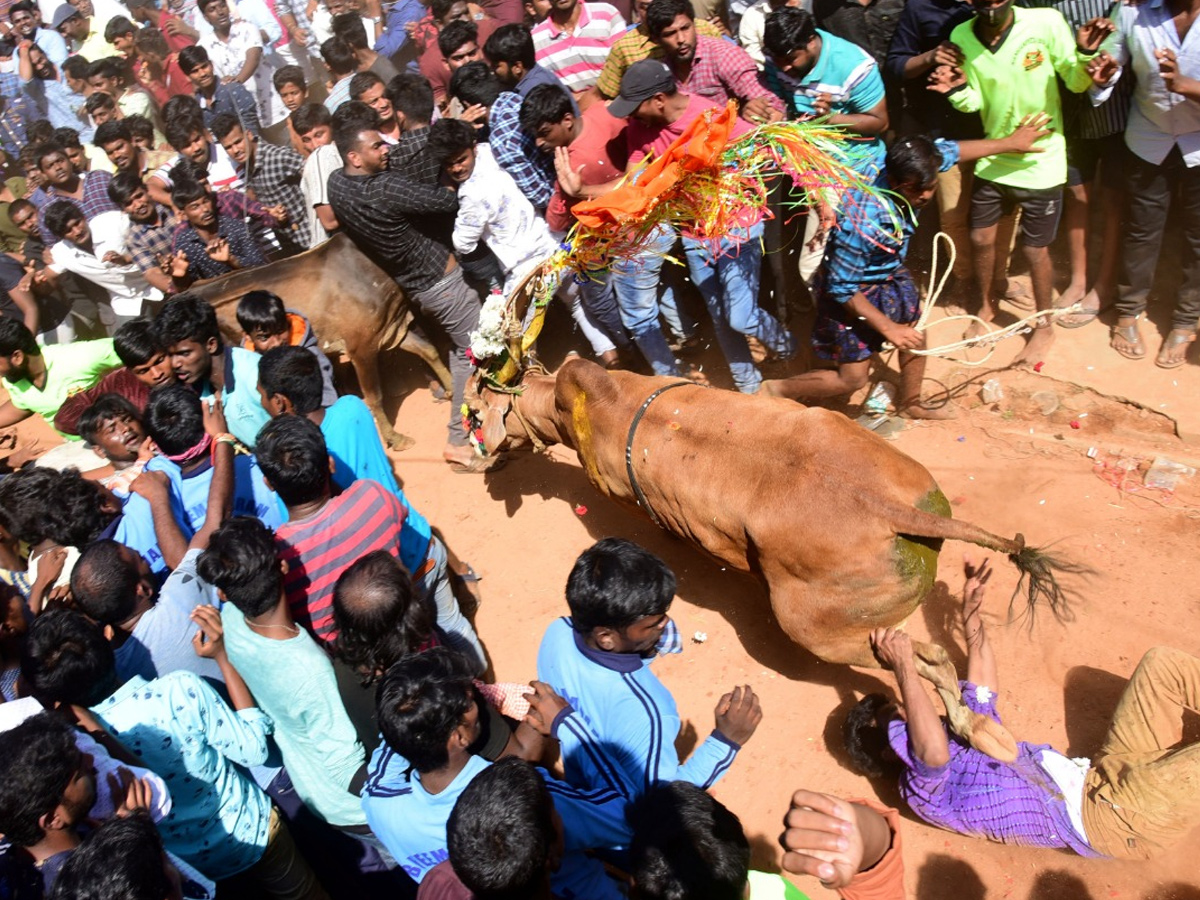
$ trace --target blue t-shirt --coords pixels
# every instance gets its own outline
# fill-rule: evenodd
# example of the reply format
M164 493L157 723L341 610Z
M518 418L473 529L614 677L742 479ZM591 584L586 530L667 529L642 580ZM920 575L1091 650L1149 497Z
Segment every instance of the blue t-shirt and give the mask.
M234 492L231 515L256 517L274 531L284 520L280 502L275 492L268 487L253 455L237 454L234 458ZM183 473L179 465L161 456L155 456L146 465L146 471L164 471L171 481L173 500L177 497L184 516L181 527L194 533L202 529L207 513L207 506L213 471L211 461L207 460L188 473Z
M248 447L254 448L259 430L271 419L263 407L258 390L258 367L260 355L256 352L238 347L227 347L225 351L224 368L224 387L222 395L222 404L225 418L230 432ZM214 395L210 384L204 386L201 396L206 399Z
M160 576L167 572L167 567L159 546L154 527L153 516L149 501L137 494L131 494L123 499L122 513L101 537L109 537L135 550L145 559L153 574ZM176 497L172 496L171 505L176 521L180 523L186 540L190 540L195 532L186 525L183 516L183 507Z
M364 479L376 481L395 494L408 511L401 532L400 547L401 561L409 572L419 571L429 552L431 529L427 520L414 508L398 485L390 462L378 433L374 418L364 401L355 396L345 395L327 408L320 427L326 441L328 453L334 460L333 481L343 492L356 480Z

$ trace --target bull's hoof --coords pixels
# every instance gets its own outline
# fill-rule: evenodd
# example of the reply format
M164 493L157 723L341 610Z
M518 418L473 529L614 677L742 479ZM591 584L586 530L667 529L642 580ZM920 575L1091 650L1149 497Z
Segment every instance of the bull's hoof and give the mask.
M409 449L415 445L417 441L413 437L395 432L392 432L386 439L386 443L388 448L395 451L403 451Z

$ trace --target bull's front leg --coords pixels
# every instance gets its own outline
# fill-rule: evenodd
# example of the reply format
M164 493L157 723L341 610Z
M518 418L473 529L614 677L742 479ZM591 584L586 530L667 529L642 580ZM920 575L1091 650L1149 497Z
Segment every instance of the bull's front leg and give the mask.
M355 369L364 401L371 410L377 423L382 439L389 449L403 451L415 445L416 441L410 436L397 432L383 410L383 398L379 365L380 350L372 344L366 347L347 348L347 352Z
M421 358L428 365L449 396L452 392L452 378L437 349L419 329L408 327L405 332L399 344L400 348Z

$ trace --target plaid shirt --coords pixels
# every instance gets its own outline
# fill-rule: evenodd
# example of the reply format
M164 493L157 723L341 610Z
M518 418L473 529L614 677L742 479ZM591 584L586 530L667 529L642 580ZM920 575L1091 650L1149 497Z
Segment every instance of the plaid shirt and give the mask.
M253 190L258 201L265 206L283 206L288 215L288 225L276 228L276 233L289 250L301 251L308 248L310 240L306 203L300 185L305 161L296 151L260 140L257 144L253 166L247 165L244 175L248 187Z
M22 82L16 75L9 73L0 73L0 135L0 146L15 160L27 142L26 128L25 124L28 114L28 102L22 87Z
M765 85L753 60L745 50L735 44L716 38L698 37L695 53L686 81L675 80L681 91L691 94L698 94L723 107L732 99L742 104L749 100L763 98L782 115L784 111L782 100Z
M330 174L328 190L330 204L343 230L406 291L415 294L430 288L444 277L451 248L432 239L414 227L414 219L432 214L457 212L457 194L444 188L414 183L399 172L386 171L373 175L348 175L341 169Z
M90 220L102 213L112 211L120 211L118 206L111 200L107 190L112 178L110 173L97 170L91 170L81 175L83 186L81 199L77 200L69 195L60 194L54 186L39 188L29 199L39 210L41 214L39 226L45 246L49 247L58 242L59 238L51 234L44 224L44 213L46 208L57 199L66 199L76 204L82 211L86 219Z
M234 266L214 260L207 252L207 241L190 225L183 225L176 232L174 239L174 249L183 251L188 259L190 275L197 279L213 278L234 271ZM245 221L238 217L218 215L217 233L227 241L231 252L238 262L241 269L264 265L268 262L261 246L255 239Z
M165 256L170 257L174 251L174 236L179 227L179 221L173 211L166 207L156 204L157 219L155 224L141 223L130 220L130 228L125 242L132 260L143 272L159 268L159 259Z
M519 116L523 98L517 92L504 92L494 101L489 114L490 135L489 143L497 163L511 175L523 193L538 210L545 210L552 196L557 181L552 157L537 148L535 138L520 129Z
M555 73L570 91L577 93L595 85L612 45L624 33L625 21L615 7L603 2L583 2L579 4L580 14L574 32L560 30L549 17L532 28L532 35L535 46L537 63Z
M614 43L605 62L596 85L601 94L608 99L615 98L619 92L621 79L625 71L636 62L649 58L662 59L664 54L663 48L649 39L644 24L631 28ZM694 23L697 35L719 39L723 38L720 30L704 19L697 19Z

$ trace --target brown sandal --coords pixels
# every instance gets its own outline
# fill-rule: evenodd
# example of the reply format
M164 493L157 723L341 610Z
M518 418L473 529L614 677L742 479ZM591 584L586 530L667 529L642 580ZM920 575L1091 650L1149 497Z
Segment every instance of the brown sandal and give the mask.
M1171 355L1177 348L1188 345L1197 339L1195 332L1179 329L1172 329L1164 340L1155 361L1156 365L1161 368L1170 369L1180 367L1186 363L1187 349L1178 358Z
M1121 355L1129 359L1138 360L1145 358L1145 346L1139 331L1137 320L1128 326L1112 325L1110 333L1110 346ZM1118 345L1117 339L1124 341L1124 345Z

